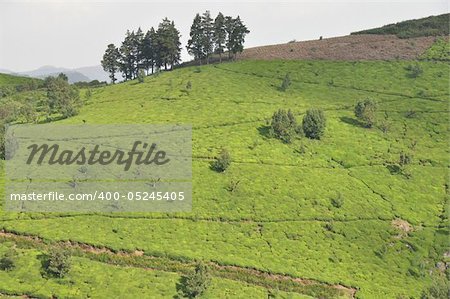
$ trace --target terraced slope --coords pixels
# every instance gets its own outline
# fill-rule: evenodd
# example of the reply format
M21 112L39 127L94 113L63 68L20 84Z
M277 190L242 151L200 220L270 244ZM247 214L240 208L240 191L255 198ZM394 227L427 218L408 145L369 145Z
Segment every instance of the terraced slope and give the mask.
M19 262L28 265L27 272L36 274L26 276L18 269L8 275L14 279L0 279L0 292L35 295L44 294L96 294L112 283L94 276L83 279L81 273L89 266L93 271L127 279L134 276L133 292L151 296L148 283L153 283L161 296L169 297L175 292L177 277L197 258L220 267L237 270L231 274L215 271L214 296L234 298L249 292L256 298L264 298L276 289L293 294L320 297L396 298L400 296L418 296L443 274L435 265L443 260L447 250L448 226L445 208L448 204L448 153L449 124L448 63L418 62L423 71L416 79L410 76L407 66L416 62L244 61L235 63L185 68L146 78L146 83L131 82L95 89L91 98L78 116L62 121L68 123L187 123L193 124L193 169L194 207L191 213L77 214L0 214L3 244L11 242L24 249ZM312 107L323 108L327 118L325 137L319 141L301 138L287 145L267 136L267 122L278 108L291 108L300 122L305 110ZM37 256L47 249L40 244L63 243L88 248L138 255L135 261L74 251L76 268L65 280L45 282L38 274L39 266ZM371 129L362 127L352 113L356 100L371 98L378 101L377 126ZM208 165L223 146L230 151L234 163L225 173L215 173ZM408 176L394 173L391 166L396 164L402 151L410 152L414 160L407 167ZM292 85L285 93L278 90L285 73L291 73ZM313 288L292 287L293 280L312 282ZM259 280L257 273L279 279L285 283ZM145 263L156 271L151 273L141 270ZM231 192L229 186L237 181L239 187ZM162 277L168 277L165 284L160 287ZM185 89L190 80L193 89ZM343 292L334 292L340 284ZM282 292L278 298L290 295ZM342 205L333 204L338 198Z

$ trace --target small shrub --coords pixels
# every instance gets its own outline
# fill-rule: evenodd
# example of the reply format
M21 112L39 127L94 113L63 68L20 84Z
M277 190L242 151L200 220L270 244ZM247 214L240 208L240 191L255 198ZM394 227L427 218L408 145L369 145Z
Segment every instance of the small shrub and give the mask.
M305 116L303 119L302 125L303 131L306 137L313 139L319 139L323 136L325 129L326 123L326 119L324 114L322 110L318 109L308 109Z
M377 106L376 102L370 99L365 99L367 100L360 101L355 105L354 112L356 117L365 124L366 127L370 128L374 125L375 121Z
M282 91L286 91L289 87L291 85L291 81L289 73L287 73L284 78L280 87L281 92Z
M391 124L386 120L382 120L380 124L379 125L380 130L384 133L386 134L389 130L391 126Z
M16 267L15 266L14 260L10 257L2 257L0 260L0 270L5 271L9 271Z
M411 163L412 163L412 155L404 152L402 151L399 156L399 163L397 163L401 166L399 167L403 167Z
M85 95L86 99L90 99L92 96L92 89L90 88L88 88L85 93Z
M450 284L448 281L441 279L434 279L434 280L431 286L423 292L420 298L423 299L435 299L446 298L450 298Z
M186 89L189 90L193 89L192 88L192 84L191 81L188 81L186 85Z
M324 228L328 231L333 232L334 230L334 226L333 222L327 222L324 226Z
M68 252L60 248L52 248L49 254L45 269L48 274L61 278L65 276L69 272L71 267L70 260L70 256Z
M295 117L291 110L285 111L287 110L280 109L273 114L272 119L270 126L269 135L273 137L277 138L283 141L283 142L290 143L293 137L298 134L299 130Z
M417 117L417 111L413 110L414 109L410 109L405 113L405 117L408 118L413 118Z
M0 270L5 271L9 271L15 268L15 264L16 252L14 249L11 249L7 251L0 260Z
M238 190L239 185L241 181L233 178L229 183L227 187L227 191L229 191L229 192L233 193Z
M143 69L141 69L138 71L137 78L139 83L144 83L145 79L145 73Z
M196 264L194 271L185 276L180 279L180 283L177 286L178 292L179 290L180 295L189 298L197 298L201 296L205 292L209 286L211 282L210 269L203 263L200 262Z
M407 75L410 78L416 78L420 76L423 72L423 70L420 65L416 63L417 64L410 64L404 69L408 72Z
M341 194L342 193L338 193L338 195L334 198L331 199L331 201L332 205L336 208L340 208L344 204L344 200Z
M231 162L231 157L229 153L226 149L222 149L219 155L216 159L212 164L212 168L218 172L223 172L230 166Z

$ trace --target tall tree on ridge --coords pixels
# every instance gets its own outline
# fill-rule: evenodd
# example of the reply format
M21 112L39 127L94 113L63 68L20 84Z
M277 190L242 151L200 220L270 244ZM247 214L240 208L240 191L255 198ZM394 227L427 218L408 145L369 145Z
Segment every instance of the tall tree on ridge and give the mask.
M134 48L135 44L135 35L134 31L131 32L127 30L126 36L120 48L121 59L120 60L120 70L123 74L125 80L133 79L136 73L135 64L136 64L136 60Z
M203 49L203 45L202 41L203 37L202 23L201 25L202 20L201 16L197 13L194 19L190 29L190 39L188 40L187 49L189 54L194 56L194 60L199 60L201 65L201 60L204 56Z
M236 56L237 53L241 53L243 51L244 47L245 40L245 36L250 32L245 25L244 25L239 16L235 19L234 24L234 35L233 39L234 41L232 49L233 54Z
M139 72L139 70L144 68L144 58L142 50L142 46L144 37L144 33L142 31L140 27L139 27L135 34L133 41L132 39L133 44L133 48L132 49L135 60L134 77L136 78Z
M214 21L214 34L213 38L214 44L214 52L219 55L220 62L222 62L222 54L224 51L226 39L227 34L225 30L225 18L224 16L220 11Z
M202 16L201 19L201 26L203 35L202 37L202 41L203 51L206 57L206 63L209 64L209 58L212 53L213 53L214 47L214 39L213 41L214 33L214 25L212 17L211 19L210 11L207 10Z
M245 41L245 36L250 32L241 20L239 16L235 19L227 16L225 19L225 30L227 34L226 46L229 54L229 58L236 58L236 54L243 52L243 45Z
M112 84L114 84L117 79L115 77L115 73L118 71L119 67L119 63L120 55L119 51L115 46L114 44L109 44L103 56L103 61L102 59L101 64L104 70L110 74L109 76L111 80Z
M155 47L154 49L155 41L155 31L153 27L145 34L145 35L142 41L141 46L142 60L141 65L142 63L142 68L146 70L148 76L150 68L151 70L152 74L154 70L155 58Z
M173 69L173 66L179 63L180 59L181 47L180 36L179 32L176 28L174 22L169 20L170 19L166 18L158 25L157 36L158 59L157 64L158 68L163 66L167 71L169 64Z

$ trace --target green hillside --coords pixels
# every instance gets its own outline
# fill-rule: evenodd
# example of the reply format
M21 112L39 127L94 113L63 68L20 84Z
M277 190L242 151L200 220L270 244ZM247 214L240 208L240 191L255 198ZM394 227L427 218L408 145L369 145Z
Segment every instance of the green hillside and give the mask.
M28 84L32 82L37 82L41 81L41 80L33 78L12 75L0 73L0 87L5 86L14 86Z
M435 41L435 42L421 57L421 59L433 60L446 61L450 61L450 42L447 38L447 40L440 38Z
M0 272L0 293L47 297L86 296L157 297L172 298L176 293L176 284L181 273L196 259L214 264L213 281L206 298L268 298L269 293L278 298L304 298L302 293L313 297L330 298L349 295L331 286L341 285L347 289L356 288L356 298L417 298L444 274L435 265L443 260L448 244L448 163L449 117L448 64L439 62L242 61L234 63L184 68L147 77L144 83L134 81L94 89L79 115L59 122L70 124L178 123L193 125L193 211L189 213L77 214L0 214L0 229L20 235L40 236L42 244L35 239L18 239L14 241L22 249L18 261L24 266L5 275ZM66 278L46 281L39 275L39 262L36 258L49 244L70 240L74 244L88 244L117 253L143 251L144 257L96 255L74 251L74 268ZM268 136L268 127L272 114L280 108L291 109L300 124L307 108L322 108L327 120L325 134L321 141L300 137L287 144ZM375 127L366 129L354 116L355 102L368 98L378 102ZM223 147L229 150L233 162L224 174L210 170L210 163ZM394 171L402 153L408 153L413 159L401 173ZM279 87L288 72L292 83L284 93ZM11 246L9 237L0 235L2 249ZM299 286L294 278L307 279L312 283ZM127 294L115 283L116 279L127 285Z
M419 19L409 20L387 25L377 28L359 31L350 34L391 34L396 35L400 38L407 38L425 36L445 36L449 35L450 22L450 14L443 14L441 15L428 17Z

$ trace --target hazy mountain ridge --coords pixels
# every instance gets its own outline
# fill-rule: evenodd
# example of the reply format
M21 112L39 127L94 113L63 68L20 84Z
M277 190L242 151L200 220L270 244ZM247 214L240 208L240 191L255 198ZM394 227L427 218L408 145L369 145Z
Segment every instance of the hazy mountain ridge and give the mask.
M16 72L6 69L0 69L0 73L15 75L20 76L25 76L42 79L48 76L55 76L61 73L66 74L70 83L81 82L89 82L93 80L106 81L108 80L108 74L104 71L100 65L83 67L72 69L46 65L37 69L29 71L21 72Z

